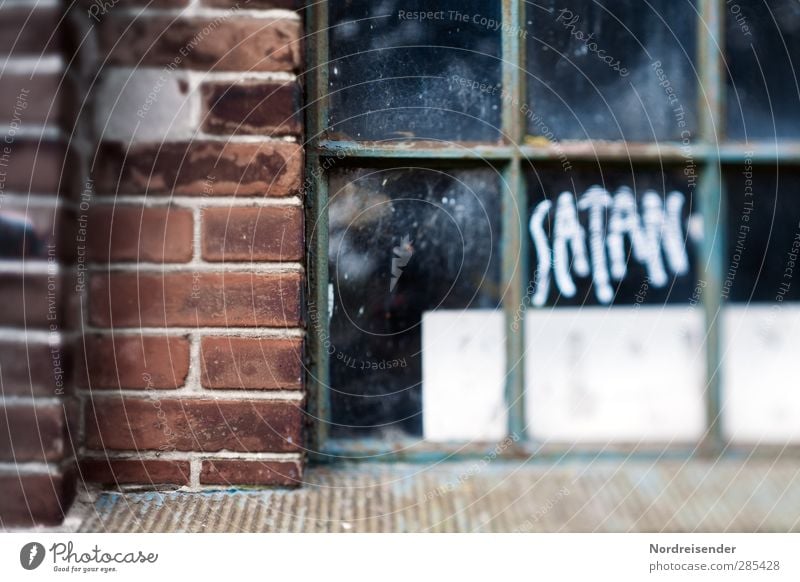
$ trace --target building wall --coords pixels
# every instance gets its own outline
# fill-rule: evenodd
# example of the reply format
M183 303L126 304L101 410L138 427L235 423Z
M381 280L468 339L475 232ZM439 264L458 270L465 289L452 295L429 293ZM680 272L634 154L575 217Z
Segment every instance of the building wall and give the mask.
M65 224L71 229L64 246L75 254L67 296L77 306L73 332L75 409L70 418L76 430L77 481L112 486L133 484L163 487L217 488L233 485L297 485L302 478L304 422L302 296L304 281L301 90L298 78L302 61L302 21L293 1L243 0L82 0L65 18L70 43L67 76L76 88L67 104L73 121L65 141L77 152L67 168L74 193ZM3 279L3 296L19 289ZM19 349L32 345L9 332ZM54 193L54 183L41 186Z
M64 108L70 90L64 82L67 42L61 25L63 13L56 3L22 1L4 4L0 11L0 214L0 528L60 522L71 501L74 488L77 413L70 383L73 312L70 263L73 257L71 209L71 182L63 172L70 162L68 136L71 121Z

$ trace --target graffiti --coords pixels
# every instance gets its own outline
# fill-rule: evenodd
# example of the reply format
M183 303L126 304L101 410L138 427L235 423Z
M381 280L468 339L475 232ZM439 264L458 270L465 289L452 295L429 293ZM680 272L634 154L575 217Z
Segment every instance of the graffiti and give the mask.
M641 208L637 208L637 201L632 189L622 186L612 195L601 186L592 186L578 199L573 192L561 192L555 200L543 200L534 207L529 223L529 230L536 252L537 265L536 278L538 283L531 302L538 307L544 305L549 295L552 277L560 293L567 298L575 296L577 290L572 273L580 277L591 277L596 298L602 304L610 304L615 296L612 281L620 281L626 276L629 258L627 249L629 244L631 257L645 268L649 285L658 288L666 286L671 274L680 276L689 273L689 258L686 250L683 223L685 195L673 190L664 198L654 191L648 190L641 196ZM584 212L586 229L580 219L579 214Z

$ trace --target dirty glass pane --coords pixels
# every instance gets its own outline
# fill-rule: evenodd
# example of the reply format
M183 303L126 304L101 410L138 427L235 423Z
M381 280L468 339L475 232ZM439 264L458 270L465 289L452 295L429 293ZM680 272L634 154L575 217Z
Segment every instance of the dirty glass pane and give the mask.
M503 437L505 429L505 408L501 402L504 373L500 273L500 201L499 180L495 170L403 169L337 169L330 179L329 303L332 307L329 340L325 347L329 354L333 437L368 436L387 438L402 435L424 436L432 440Z
M727 435L736 441L779 443L800 440L800 385L797 381L797 356L800 351L800 224L800 172L794 169L754 168L749 160L740 166L731 169L726 173L727 211L727 253L725 274L722 284L723 298L728 300L724 312L724 380L723 425Z
M702 237L702 225L693 201L693 181L682 168L605 166L601 169L588 165L565 171L560 167L529 173L529 245L532 267L521 317L526 326L526 408L532 433L540 439L562 441L693 441L704 431L703 396L705 364L704 327L700 298L705 282L696 277L697 245Z
M800 92L796 67L800 61L800 4L795 0L768 0L764 2L726 3L726 62L729 72L727 87L727 136L736 139L800 138Z
M475 141L496 141L500 138L501 24L501 2L486 2L479 0L448 0L433 4L419 0L333 0L329 2L330 16L329 52L330 132L338 139L374 140L421 139Z
M693 0L655 0L648 2L636 0L545 0L527 4L527 61L528 107L525 112L529 134L545 139L601 139L639 141L692 141L697 128L695 59L697 17Z

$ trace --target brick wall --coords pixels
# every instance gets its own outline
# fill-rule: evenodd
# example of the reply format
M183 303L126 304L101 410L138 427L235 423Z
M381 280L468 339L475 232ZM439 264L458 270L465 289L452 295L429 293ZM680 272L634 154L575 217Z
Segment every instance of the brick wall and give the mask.
M77 382L83 415L80 477L88 482L203 488L233 485L297 485L302 475L303 408L301 297L303 282L302 135L298 73L301 63L301 15L291 9L294 2L255 0L155 0L143 11L128 0L100 14L90 31L94 46L82 61L95 63L86 69L94 147L89 166L92 187L85 206L87 275Z
M56 3L20 1L0 7L0 222L0 494L0 529L41 523L50 525L60 522L73 496L77 408L71 396L71 324L75 321L70 310L71 262L74 254L70 179L63 173L68 161L70 119L64 107L69 91L65 75L67 45L61 25L63 13Z
M0 170L0 393L3 407L0 424L0 528L61 521L77 483L202 488L236 485L298 485L302 477L304 414L302 300L303 285L302 116L298 75L302 60L302 20L293 0L81 0L63 11L58 4L20 0L0 11L0 52L9 55L0 74L0 139Z

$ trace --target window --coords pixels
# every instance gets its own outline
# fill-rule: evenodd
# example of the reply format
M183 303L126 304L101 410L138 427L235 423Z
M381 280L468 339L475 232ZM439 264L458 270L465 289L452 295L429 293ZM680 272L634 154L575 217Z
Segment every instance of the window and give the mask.
M563 454L621 448L628 451L713 451L797 439L800 402L788 385L790 355L800 343L800 311L792 278L797 253L800 206L794 193L799 127L793 122L800 92L782 90L800 39L800 7L786 0L767 2L770 11L713 0L443 2L330 0L309 7L310 38L308 94L309 382L319 455L459 454L512 438L515 450Z

